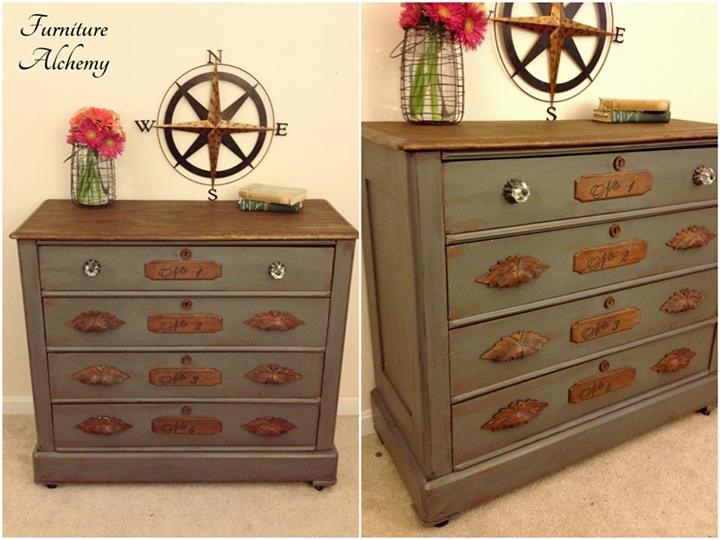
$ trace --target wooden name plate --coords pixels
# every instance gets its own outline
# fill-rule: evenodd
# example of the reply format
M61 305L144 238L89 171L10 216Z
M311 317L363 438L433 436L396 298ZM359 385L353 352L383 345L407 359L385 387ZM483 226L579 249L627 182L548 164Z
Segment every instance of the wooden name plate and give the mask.
M629 386L634 383L636 374L635 368L628 367L601 374L595 377L578 382L569 389L569 395L568 399L569 403L580 403Z
M607 314L597 316L581 320L572 325L571 330L571 341L574 343L580 343L630 329L640 323L640 309L634 307Z
M223 330L223 320L222 316L214 314L154 314L147 317L147 327L150 332L157 333L215 333Z
M647 255L647 242L644 240L634 240L590 248L580 251L574 255L573 266L574 271L582 274L594 272L637 263L645 259Z
M208 417L172 416L174 417L158 417L152 420L151 426L153 432L158 434L185 435L212 435L222 432L222 422L216 418Z
M575 182L575 199L581 202L587 202L643 195L652 189L652 173L646 170L640 171L617 172L588 175L583 176Z
M201 387L214 386L222 382L222 372L213 368L155 368L149 371L149 383L158 386L194 386Z
M216 262L210 261L181 261L152 261L145 263L144 270L144 274L147 279L156 280L213 280L222 276L222 266Z

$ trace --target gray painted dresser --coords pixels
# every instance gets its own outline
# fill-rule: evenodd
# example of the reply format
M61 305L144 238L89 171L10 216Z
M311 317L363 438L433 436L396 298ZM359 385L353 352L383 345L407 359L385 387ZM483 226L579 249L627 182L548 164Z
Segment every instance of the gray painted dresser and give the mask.
M376 385L372 393L373 421L411 496L421 520L438 525L463 510L692 411L709 412L716 404L717 231L716 202L717 132L716 125L675 120L667 124L605 124L588 121L526 122L467 122L454 126L420 126L403 123L366 123L363 127L363 248L368 291Z
M337 453L333 442L351 270L356 232L325 200L307 200L300 214L239 212L236 202L120 201L100 209L77 208L68 200L47 200L11 236L18 240L38 441L34 457L35 481L51 486L67 482L217 481L309 481L318 489L336 483Z

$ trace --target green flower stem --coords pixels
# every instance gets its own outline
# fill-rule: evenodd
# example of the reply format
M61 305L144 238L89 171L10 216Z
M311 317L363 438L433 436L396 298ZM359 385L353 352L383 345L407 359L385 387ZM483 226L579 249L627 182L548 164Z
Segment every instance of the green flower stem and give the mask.
M439 71L438 67L439 55L442 45L440 36L430 34L423 46L423 51L417 63L410 90L410 115L421 121L423 114L426 94L429 93L431 118L435 120L440 120L440 99Z

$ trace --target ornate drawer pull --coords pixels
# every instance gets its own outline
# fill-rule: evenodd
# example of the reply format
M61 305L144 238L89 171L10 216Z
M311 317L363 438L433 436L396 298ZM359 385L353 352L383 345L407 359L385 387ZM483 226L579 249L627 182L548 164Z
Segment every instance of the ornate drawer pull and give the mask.
M579 382L575 384L569 389L568 402L574 404L580 403L632 385L635 381L636 376L636 372L635 368L627 367L610 372L606 372L596 376Z
M123 432L133 427L132 425L127 423L116 417L104 416L89 417L81 423L75 426L78 429L88 434L109 436L114 434Z
M513 360L525 358L533 355L543 347L550 339L535 332L530 331L528 332L517 332L502 338L489 350L484 353L480 358L494 362L505 362Z
M148 375L150 384L157 386L190 387L207 387L221 384L222 380L222 372L213 368L154 368L149 371Z
M241 426L242 427L249 432L255 435L266 437L273 437L282 435L296 428L297 426L282 418L278 417L268 416L257 418L248 423Z
M482 429L496 431L515 427L526 424L540 414L549 404L532 399L513 401L505 407L496 412L491 419L482 426Z
M270 363L269 364L259 365L243 376L258 384L266 384L281 385L301 378L301 375L286 367Z
M524 203L530 198L531 192L528 183L516 178L512 178L505 183L503 190L503 194L506 200L511 203Z
M694 309L703 301L706 299L705 295L695 289L684 288L673 293L667 301L663 303L659 309L667 313L675 313L682 312Z
M484 284L490 287L513 287L520 284L527 283L540 276L549 266L543 263L534 257L530 256L522 256L516 255L499 262L490 268L490 270L475 280L478 283Z
M98 365L86 367L80 371L72 375L72 378L84 384L91 385L95 385L108 386L121 383L130 378L130 375L112 366Z
M708 244L716 235L706 227L698 225L691 225L675 234L666 244L670 247L676 250L682 250L699 248Z
M268 273L271 278L277 280L281 280L285 276L286 268L284 264L278 261L274 261L276 262L271 263L268 269Z
M676 349L667 354L650 369L658 373L672 373L687 368L691 360L696 356L695 352L688 348L679 348L681 349Z
M305 323L289 313L271 310L271 311L260 313L245 321L244 323L258 330L271 331L284 331L293 329Z
M101 272L102 268L101 264L95 259L90 259L85 262L83 266L83 271L87 277L95 277Z
M116 329L126 323L115 316L107 312L93 311L88 311L80 314L70 321L66 322L65 325L77 331L88 333L99 333Z
M692 178L694 184L699 185L711 185L716 179L716 174L713 168L704 165L700 165L694 170Z

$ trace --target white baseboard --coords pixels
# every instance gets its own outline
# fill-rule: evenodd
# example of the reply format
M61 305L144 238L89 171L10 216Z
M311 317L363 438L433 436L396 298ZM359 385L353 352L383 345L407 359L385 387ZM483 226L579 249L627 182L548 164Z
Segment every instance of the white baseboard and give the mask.
M372 408L361 412L361 435L362 437L376 433L375 432L373 422L372 413Z
M3 401L3 414L8 415L30 415L34 414L32 396L16 396L14 397L5 397ZM338 403L338 416L357 416L359 407L359 399L352 397L340 397Z

